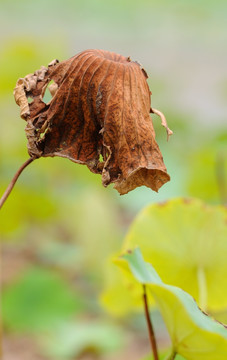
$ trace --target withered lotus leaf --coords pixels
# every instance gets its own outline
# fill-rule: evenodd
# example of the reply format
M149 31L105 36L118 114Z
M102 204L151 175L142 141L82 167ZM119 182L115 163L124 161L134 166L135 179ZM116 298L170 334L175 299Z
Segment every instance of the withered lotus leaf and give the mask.
M91 171L102 175L102 182L104 186L113 183L120 194L125 194L137 187L144 185L156 191L165 183L171 179L166 170L160 150L155 140L155 135L150 112L156 112L151 109L150 98L151 93L147 83L147 74L141 67L139 63L131 61L131 59L112 52L100 50L87 50L65 61L54 60L46 67L42 66L41 69L18 80L14 93L15 99L21 110L21 117L28 123L25 130L28 140L28 151L31 157L61 156L81 164L85 164ZM45 103L43 98L48 85L52 98L49 103ZM31 103L28 99L32 99Z

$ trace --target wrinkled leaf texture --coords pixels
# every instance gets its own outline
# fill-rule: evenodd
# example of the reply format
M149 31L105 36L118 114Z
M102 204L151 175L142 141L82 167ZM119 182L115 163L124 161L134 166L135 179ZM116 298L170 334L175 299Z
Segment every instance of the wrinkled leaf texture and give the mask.
M41 69L18 80L14 93L15 99L21 110L21 117L27 121L26 132L28 140L28 149L30 156L35 157L58 156L65 157L77 163L85 164L93 173L102 174L102 182L104 186L113 183L120 194L124 194L139 186L145 185L156 191L171 178L167 173L160 150L155 140L155 134L150 114L151 110L150 97L151 93L147 83L147 75L140 65L129 58L111 52L100 50L87 50L65 61L60 62L53 60L47 68L42 65ZM48 84L52 81L49 89L53 97L51 101L47 104L42 100ZM32 98L32 102L28 103L28 98Z

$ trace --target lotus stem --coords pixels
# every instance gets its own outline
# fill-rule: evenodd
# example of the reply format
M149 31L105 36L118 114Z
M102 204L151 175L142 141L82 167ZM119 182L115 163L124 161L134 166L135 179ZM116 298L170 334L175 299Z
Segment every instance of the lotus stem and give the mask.
M35 160L35 157L30 157L17 171L14 176L7 188L2 196L0 200L0 210L7 199L11 192L20 175L25 168L34 160Z
M154 360L159 360L157 348L157 345L155 336L149 312L147 298L146 290L146 286L144 284L143 286L143 299L144 303L145 315L147 323L149 336L150 342L154 357Z

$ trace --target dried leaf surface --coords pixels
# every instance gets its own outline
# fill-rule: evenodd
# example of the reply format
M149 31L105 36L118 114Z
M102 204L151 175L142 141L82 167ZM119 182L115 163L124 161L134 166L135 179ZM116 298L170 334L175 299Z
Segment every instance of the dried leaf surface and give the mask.
M120 55L102 50L87 50L65 61L59 62L55 59L47 67L42 67L34 73L18 80L14 93L15 99L21 110L21 117L27 121L26 132L28 140L28 149L30 156L36 157L45 156L58 156L65 157L77 163L85 164L92 172L102 174L102 182L104 187L113 182L120 194L125 194L137 187L144 185L156 191L171 178L167 173L160 150L155 140L155 134L150 114L151 109L150 98L151 93L148 86L146 73L138 63ZM50 80L52 83L49 89L53 99L47 104L42 100ZM28 98L33 98L32 102L28 103Z

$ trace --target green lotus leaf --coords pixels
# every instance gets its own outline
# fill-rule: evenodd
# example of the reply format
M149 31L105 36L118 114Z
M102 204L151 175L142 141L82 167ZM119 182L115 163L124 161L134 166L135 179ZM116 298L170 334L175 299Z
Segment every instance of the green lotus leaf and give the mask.
M73 289L66 283L62 277L50 270L34 267L26 269L16 280L3 289L2 300L2 311L3 325L12 332L18 332L33 333L37 332L42 333L61 325L83 310L84 306L81 296L74 293Z
M227 360L227 329L221 324L213 320L199 309L194 299L188 293L177 287L165 284L160 278L151 264L145 262L139 249L137 248L131 253L122 256L127 262L132 273L138 282L147 286L157 303L171 337L173 349L172 353L179 354L189 360Z
M188 199L177 198L164 203L150 205L140 212L132 224L126 237L123 248L124 251L139 246L147 261L151 261L163 280L167 283L178 286L192 295L196 300L204 311L215 312L221 309L227 308L227 263L226 259L227 249L227 209L223 206L209 206L196 199Z
M127 264L117 255L108 259L105 263L105 289L102 293L100 297L100 301L103 307L109 312L113 315L117 317L121 317L130 312L140 312L143 308L143 304L142 300L143 292L142 288L138 285L133 276L129 270ZM114 268L113 263L117 264L119 266Z

